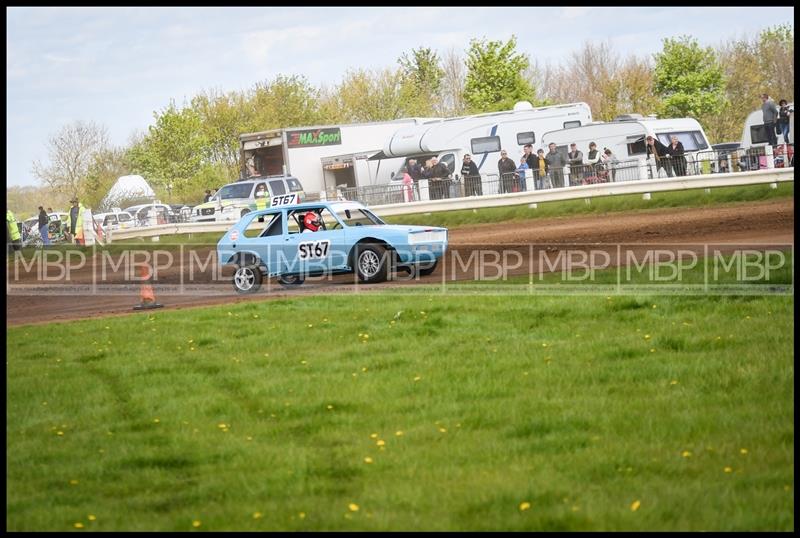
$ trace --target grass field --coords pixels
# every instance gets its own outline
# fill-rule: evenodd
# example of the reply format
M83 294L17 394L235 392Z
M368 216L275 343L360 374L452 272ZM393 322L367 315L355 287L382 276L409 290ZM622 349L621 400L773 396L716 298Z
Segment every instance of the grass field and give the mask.
M568 297L436 295L433 287L429 296L394 293L310 297L7 329L7 530L794 530L793 296L694 297L649 295Z

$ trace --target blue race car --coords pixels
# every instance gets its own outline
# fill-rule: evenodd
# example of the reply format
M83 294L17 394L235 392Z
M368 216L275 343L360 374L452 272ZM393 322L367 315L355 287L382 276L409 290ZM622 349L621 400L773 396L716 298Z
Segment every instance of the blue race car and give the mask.
M291 286L302 284L306 277L313 276L355 272L361 282L372 283L386 281L397 269L424 276L434 272L447 247L447 229L404 225L388 225L360 203L349 201L336 201L283 205L248 213L221 238L217 246L218 260L222 267L234 266L233 286L238 293L253 293L259 289L265 276L275 276L280 284Z

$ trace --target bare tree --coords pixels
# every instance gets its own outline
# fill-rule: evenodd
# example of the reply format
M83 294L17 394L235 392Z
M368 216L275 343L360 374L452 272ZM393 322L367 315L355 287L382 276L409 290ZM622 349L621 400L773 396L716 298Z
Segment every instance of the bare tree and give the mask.
M108 147L108 134L106 128L91 122L76 121L63 127L58 133L50 137L47 151L49 162L45 165L38 159L33 162L32 173L54 191L72 196L79 195L94 159L94 155Z
M466 111L466 104L464 98L464 88L466 77L466 67L465 60L462 56L455 48L451 48L444 55L442 61L442 67L444 71L441 90L441 102L436 111L443 116L452 116L462 114Z

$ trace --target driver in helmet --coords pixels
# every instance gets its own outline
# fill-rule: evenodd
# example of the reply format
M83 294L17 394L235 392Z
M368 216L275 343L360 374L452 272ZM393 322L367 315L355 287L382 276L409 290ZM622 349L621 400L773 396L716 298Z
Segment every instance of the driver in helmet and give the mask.
M317 232L322 225L322 221L320 215L310 210L304 217L303 221L304 225L304 232Z

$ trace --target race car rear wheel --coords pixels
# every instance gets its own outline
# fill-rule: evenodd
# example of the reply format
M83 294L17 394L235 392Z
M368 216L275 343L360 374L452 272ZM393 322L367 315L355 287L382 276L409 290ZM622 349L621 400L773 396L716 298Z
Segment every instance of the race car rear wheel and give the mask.
M356 246L355 265L356 273L360 281L364 283L376 283L385 281L388 278L390 257L383 246L375 244L360 244Z
M438 265L438 259L431 264L430 263L422 264L418 267L418 271L420 276L427 276L433 273L436 269Z
M282 275L277 277L277 281L282 285L287 287L303 285L304 279L301 275Z
M237 293L244 294L254 293L260 289L263 277L261 272L257 265L246 265L237 268L233 278L233 285Z

